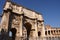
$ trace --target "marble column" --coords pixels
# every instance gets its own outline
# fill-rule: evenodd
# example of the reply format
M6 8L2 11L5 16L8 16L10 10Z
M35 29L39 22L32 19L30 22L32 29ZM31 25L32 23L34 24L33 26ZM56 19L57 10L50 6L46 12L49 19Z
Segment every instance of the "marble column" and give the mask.
M44 22L43 21L41 22L42 26L41 36L43 39L44 40L45 34Z
M23 16L20 16L21 19L20 24L20 37L22 37L22 33L23 21Z
M37 26L37 20L35 20L35 26L34 24L35 30L35 37L38 37Z

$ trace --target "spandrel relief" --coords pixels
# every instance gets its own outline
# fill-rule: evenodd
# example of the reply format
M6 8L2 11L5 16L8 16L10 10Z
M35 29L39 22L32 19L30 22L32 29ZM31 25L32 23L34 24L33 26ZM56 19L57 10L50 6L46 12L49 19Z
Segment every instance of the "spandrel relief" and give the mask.
M19 27L20 21L20 16L16 15L14 15L12 22L12 26L17 27Z

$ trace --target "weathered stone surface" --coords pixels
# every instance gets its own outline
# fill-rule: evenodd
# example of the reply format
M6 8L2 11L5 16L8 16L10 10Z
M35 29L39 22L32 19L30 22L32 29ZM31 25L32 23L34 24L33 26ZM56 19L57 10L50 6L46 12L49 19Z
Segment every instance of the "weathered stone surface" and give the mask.
M39 33L42 35L40 36L38 36L38 32L44 32L43 30L44 30L44 23L42 15L37 12L34 11L26 8L20 5L18 5L14 3L7 1L5 5L3 11L4 9L2 18L1 22L1 26L2 28L1 29L5 30L3 31L7 33L8 39L6 40L33 40L34 39L35 40L39 37L45 36L44 35L44 33L43 34ZM9 32L13 33L12 34L11 33L12 37L9 37ZM39 29L41 30L38 30ZM32 39L31 38L32 36Z

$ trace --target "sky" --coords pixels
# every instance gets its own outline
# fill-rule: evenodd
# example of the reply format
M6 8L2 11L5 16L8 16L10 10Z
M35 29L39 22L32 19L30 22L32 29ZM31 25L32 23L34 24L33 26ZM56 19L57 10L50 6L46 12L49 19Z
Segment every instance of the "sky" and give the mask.
M59 19L60 15L60 0L13 0L11 1L18 3L16 4L20 4L27 8L34 10L40 13L42 13L44 20L44 24L47 25L51 25L53 27L60 27L60 17ZM0 0L0 15L1 15L3 10L3 6L6 0ZM0 17L0 19L1 19L1 18Z

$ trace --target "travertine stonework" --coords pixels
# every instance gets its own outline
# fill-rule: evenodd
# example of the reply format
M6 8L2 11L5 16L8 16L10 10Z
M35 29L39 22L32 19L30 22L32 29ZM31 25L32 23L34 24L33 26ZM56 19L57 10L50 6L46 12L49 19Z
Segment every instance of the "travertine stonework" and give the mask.
M60 27L56 28L58 27L51 27L50 25L46 25L45 28L45 38L43 39L48 40L60 40Z
M49 26L51 25L46 25L45 28L45 36L47 37L51 37L55 38L56 37L60 37L60 28L54 27Z
M10 32L12 32L12 37L11 38L12 40L22 40L23 38L25 38L25 40L31 40L31 39L33 40L34 39L34 40L37 40L35 38L38 38L38 37L44 37L45 34L44 34L44 21L42 16L42 14L37 12L36 12L27 8L26 8L20 5L18 5L14 3L13 2L7 1L4 6L4 8L3 8L3 15L2 15L2 20L1 20L1 28L0 29L3 29L7 33L7 35L10 36L8 35ZM20 39L20 38L22 38ZM34 38L32 39L32 38ZM8 39L7 40L8 40Z

